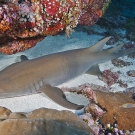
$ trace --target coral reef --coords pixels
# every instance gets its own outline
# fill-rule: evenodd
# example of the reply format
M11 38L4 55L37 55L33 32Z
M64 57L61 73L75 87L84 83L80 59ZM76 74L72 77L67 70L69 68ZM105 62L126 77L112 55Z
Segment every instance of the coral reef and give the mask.
M61 31L65 31L67 36L69 36L69 34L73 32L73 28L78 24L85 25L92 25L97 22L98 18L100 18L103 14L106 8L109 4L111 0L92 0L88 1L82 0L47 0L49 1L44 0L38 1L39 0L33 1L11 1L11 2L3 0L4 4L0 2L0 38L3 38L5 42L1 42L0 45L0 52L7 54L11 54L16 53L20 51L23 51L32 47L31 43L24 45L26 43L20 42L21 46L25 46L20 49L19 48L21 47L17 47L17 43L13 43L21 39L26 39L32 37L41 36L56 35L60 33ZM17 48L17 49L13 49L13 48Z
M12 112L6 108L2 107L0 107L0 135L38 135L36 134L45 135L59 135L64 134L71 135L75 134L80 135L88 135L93 134L93 132L90 127L76 115L73 113L69 111L59 111L51 109L43 108L38 109L33 111L29 113L22 113L24 112L18 113Z

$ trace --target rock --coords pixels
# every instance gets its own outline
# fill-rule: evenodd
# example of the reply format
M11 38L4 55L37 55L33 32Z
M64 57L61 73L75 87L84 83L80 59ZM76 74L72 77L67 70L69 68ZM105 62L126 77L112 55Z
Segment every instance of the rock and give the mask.
M80 135L92 135L93 133L93 132L90 127L75 114L69 111L60 111L52 109L42 108L32 111L34 112L26 113L14 113L9 110L9 109L2 107L0 107L0 135L40 135L65 135L63 134L70 135L75 135L73 134Z

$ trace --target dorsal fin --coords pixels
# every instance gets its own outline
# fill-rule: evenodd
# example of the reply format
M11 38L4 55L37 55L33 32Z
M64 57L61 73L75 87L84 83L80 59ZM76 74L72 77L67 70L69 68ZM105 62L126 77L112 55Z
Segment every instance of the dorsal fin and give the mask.
M28 56L22 55L20 57L21 61L23 61L30 60L26 57Z
M112 38L112 36L108 36L110 37L107 37L103 39L97 43L92 46L93 47L88 48L89 51L94 52L100 51L104 48L103 47L108 40Z

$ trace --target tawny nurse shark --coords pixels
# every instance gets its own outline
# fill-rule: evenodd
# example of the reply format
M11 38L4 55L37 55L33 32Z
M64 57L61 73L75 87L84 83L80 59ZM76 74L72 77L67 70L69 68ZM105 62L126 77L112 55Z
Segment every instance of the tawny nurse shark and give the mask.
M120 50L121 46L123 45L119 45L113 48L106 50L102 49L104 45L111 37L107 37L91 47L87 48L72 50L56 53L45 56L30 60L26 60L25 56L24 58L23 56L23 61L21 62L16 63L9 66L0 72L0 98L5 98L19 96L27 95L42 92L52 100L60 105L70 109L79 109L83 107L84 106L73 104L71 103L66 100L64 94L61 89L60 89L56 87L55 86L59 85L76 77L77 77L82 74L90 71L91 67L100 63L116 58L129 54L135 51L132 49Z

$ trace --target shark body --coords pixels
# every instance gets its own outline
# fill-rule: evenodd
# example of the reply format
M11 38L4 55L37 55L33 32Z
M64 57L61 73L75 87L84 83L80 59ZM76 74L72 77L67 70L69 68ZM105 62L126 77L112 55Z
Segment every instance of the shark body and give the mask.
M42 92L44 93L55 102L67 108L72 109L78 109L82 107L83 106L76 105L66 101L63 93L62 90L56 87L55 86L59 85L76 77L88 71L93 66L99 63L100 63L119 57L126 55L130 53L134 52L134 49L130 49L118 51L121 47L121 45L118 46L114 48L106 50L102 50L102 49L104 45L111 37L107 37L96 44L94 46L87 48L72 50L56 53L45 56L30 60L25 60L21 62L16 63L9 66L0 72L0 98L5 98L19 96L27 95Z

